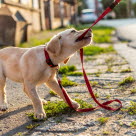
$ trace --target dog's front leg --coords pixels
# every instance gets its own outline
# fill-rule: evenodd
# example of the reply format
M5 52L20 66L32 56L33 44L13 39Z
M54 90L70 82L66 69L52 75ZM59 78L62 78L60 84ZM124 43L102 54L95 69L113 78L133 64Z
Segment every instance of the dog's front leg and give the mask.
M67 103L67 102L60 87L57 81L57 79L53 79L49 80L47 83L46 81L46 85L54 91ZM75 101L70 98L68 94L67 94L72 103L74 108L76 109L80 107L80 105Z
M24 86L24 90L29 97L32 101L34 109L35 115L36 118L39 119L43 119L47 116L46 115L44 111L42 101L38 95L36 91L36 86L30 83L25 81Z

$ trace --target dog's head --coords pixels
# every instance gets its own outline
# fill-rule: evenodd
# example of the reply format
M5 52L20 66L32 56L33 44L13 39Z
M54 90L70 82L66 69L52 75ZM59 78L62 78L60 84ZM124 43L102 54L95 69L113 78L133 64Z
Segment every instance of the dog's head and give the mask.
M48 42L47 50L52 54L55 56L61 55L62 57L66 59L67 58L78 50L87 45L91 42L92 37L92 33L90 29L90 32L89 30L85 37L81 40L80 41L76 41L79 36L83 34L86 30L84 30L78 31L74 29L68 29L64 31L59 33L53 37L49 43Z

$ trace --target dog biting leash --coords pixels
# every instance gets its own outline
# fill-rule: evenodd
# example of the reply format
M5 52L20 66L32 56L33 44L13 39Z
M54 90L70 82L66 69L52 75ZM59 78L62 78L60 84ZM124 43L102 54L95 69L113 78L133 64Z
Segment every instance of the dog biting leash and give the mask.
M83 49L84 48L80 49L80 58L81 60L83 73L86 84L87 87L89 92L93 99L98 105L97 107L91 108L79 109L75 109L72 104L71 101L68 96L64 88L62 87L60 78L58 76L58 83L60 87L62 90L64 96L69 106L74 109L78 112L86 112L94 110L100 107L105 109L108 110L114 111L119 110L122 106L122 105L121 101L117 99L108 101L103 103L100 103L96 98L94 94L91 86L86 73L84 68L83 57ZM115 0L100 16L91 26L90 28L89 28L79 37L78 38L76 41L78 42L78 41L82 40L89 30L97 23L107 14L122 0ZM44 51L46 59L47 64L51 67L55 67L58 65L53 65L53 64L49 56L47 51L46 50L45 48ZM109 106L108 105L114 102L117 102L121 105L117 108L113 108Z

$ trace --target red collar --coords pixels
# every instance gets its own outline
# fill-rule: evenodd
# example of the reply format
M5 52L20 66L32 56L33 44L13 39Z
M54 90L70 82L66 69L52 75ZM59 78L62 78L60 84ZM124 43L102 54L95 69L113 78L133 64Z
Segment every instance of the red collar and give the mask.
M59 65L54 65L49 56L48 51L47 53L45 46L44 48L44 55L45 53L46 62L49 66L53 68L53 67L57 67Z

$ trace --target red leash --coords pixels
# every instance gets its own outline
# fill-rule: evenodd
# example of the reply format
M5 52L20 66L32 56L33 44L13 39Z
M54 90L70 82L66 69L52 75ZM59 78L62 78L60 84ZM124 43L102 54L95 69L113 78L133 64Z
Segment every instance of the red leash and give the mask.
M108 110L115 111L120 109L121 107L122 109L122 104L120 100L117 99L108 101L101 104L96 98L94 94L91 86L85 71L83 63L83 49L80 50L80 55L82 66L83 73L86 84L89 92L93 99L98 105L97 107L91 108L79 109L75 109L76 111L81 112L86 112L91 111L100 107L105 109ZM58 79L58 82L61 88L65 98L69 106L74 109L74 108L68 96L67 95L67 94L64 88L62 87L60 79ZM121 105L117 108L113 108L109 106L106 106L112 103L114 102L117 102Z
M105 109L108 110L115 111L120 109L121 107L122 109L122 104L120 100L117 99L108 101L107 102L101 103L97 100L94 94L91 86L85 71L83 61L83 49L80 49L80 55L82 66L83 73L86 84L89 92L93 99L98 105L97 107L91 108L79 109L75 109L76 111L81 112L86 112L91 111L100 107ZM86 30L76 41L82 40L89 30L97 23L107 14L122 0L115 0L111 5L111 6L106 9L100 16L91 26L91 27ZM64 96L69 106L74 109L74 108L65 90L62 86L61 83L61 81L58 77L58 82L62 90ZM53 63L52 63L50 58L49 57L48 52L44 49L45 56L47 61L46 61L49 66L52 67L56 66L58 65L53 65ZM112 103L114 102L117 102L121 105L117 108L113 108L109 106L106 106Z
M78 41L82 40L89 30L96 24L107 14L111 11L112 11L113 8L117 5L118 5L121 0L115 0L106 10L102 13L96 21L92 24L90 28L88 28L81 36L80 35L76 41Z

